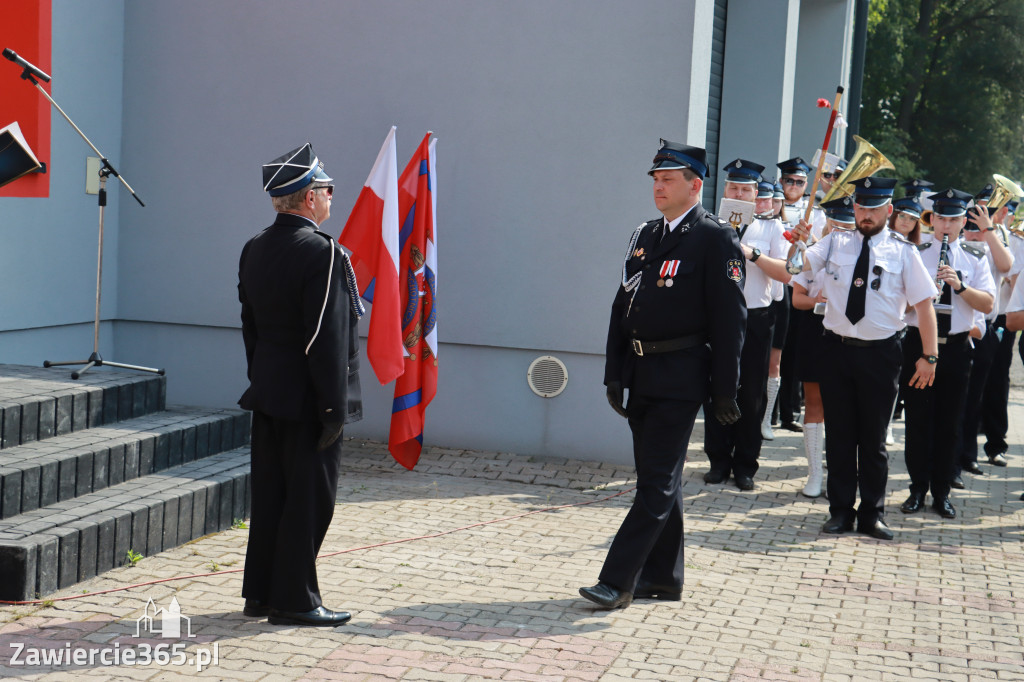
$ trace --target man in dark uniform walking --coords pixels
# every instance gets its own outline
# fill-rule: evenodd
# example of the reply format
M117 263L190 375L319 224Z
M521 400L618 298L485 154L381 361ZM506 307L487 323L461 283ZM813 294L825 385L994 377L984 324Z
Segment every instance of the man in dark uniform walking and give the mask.
M334 512L344 424L362 418L358 371L358 320L363 311L349 260L334 239L317 228L329 217L333 186L309 143L263 166L264 189L269 192L277 215L275 223L252 238L243 248L239 268L239 298L250 385L238 403L253 414L251 446L252 515L242 591L245 598L244 615L255 617L269 616L270 623L335 627L350 620L351 614L323 607L314 563Z
M613 303L607 341L605 382L612 409L629 420L638 482L635 499L610 548L597 585L580 588L580 595L606 609L626 607L635 598L679 600L683 582L683 521L681 479L685 454L698 410L710 391L713 415L721 424L735 423L741 415L736 403L740 356L746 320L743 289L744 259L734 228L707 213L699 202L707 169L705 149L663 141L651 171L655 204L664 217L642 224L633 233L622 270L622 279ZM628 403L623 406L625 388L629 390Z

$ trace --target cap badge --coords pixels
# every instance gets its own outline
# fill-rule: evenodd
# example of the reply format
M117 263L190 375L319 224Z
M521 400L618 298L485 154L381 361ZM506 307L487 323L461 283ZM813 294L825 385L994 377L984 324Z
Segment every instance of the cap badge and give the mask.
M742 166L742 161L738 160L735 163L735 167L737 168L741 168Z
M947 193L947 197L952 198L954 195L953 191L951 190L950 189Z
M866 178L863 184L865 188L869 188L871 187L871 183L870 178Z

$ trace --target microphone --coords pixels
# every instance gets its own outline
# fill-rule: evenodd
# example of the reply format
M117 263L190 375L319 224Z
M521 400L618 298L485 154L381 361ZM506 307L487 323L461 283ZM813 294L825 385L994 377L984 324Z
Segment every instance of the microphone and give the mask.
M40 69L18 55L12 49L6 48L3 51L2 56L10 61L15 63L25 69L25 73L23 73L23 77L27 77L28 74L34 75L45 82L51 82L51 77Z

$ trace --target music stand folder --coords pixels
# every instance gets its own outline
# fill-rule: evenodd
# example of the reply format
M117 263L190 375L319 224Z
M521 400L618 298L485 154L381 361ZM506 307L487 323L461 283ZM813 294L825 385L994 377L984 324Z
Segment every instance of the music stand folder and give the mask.
M19 124L15 121L0 130L0 188L30 173L42 170L42 165L30 148L21 131Z

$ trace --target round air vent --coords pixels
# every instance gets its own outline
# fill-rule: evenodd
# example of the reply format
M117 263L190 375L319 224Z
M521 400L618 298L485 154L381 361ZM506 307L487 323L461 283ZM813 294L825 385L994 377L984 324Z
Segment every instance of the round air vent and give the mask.
M549 398L559 395L566 387L568 380L568 371L563 362L552 356L542 356L537 358L531 363L527 373L528 383L532 391L541 397Z

